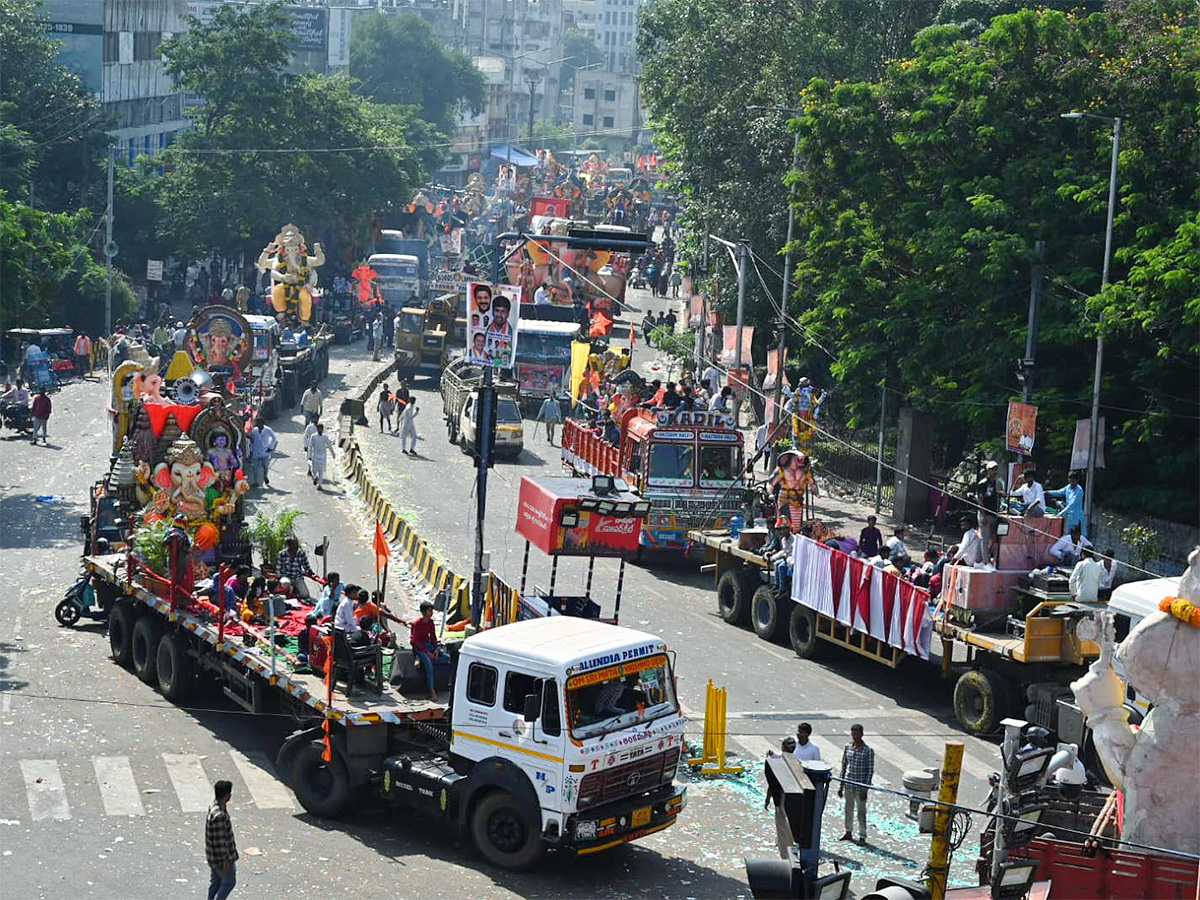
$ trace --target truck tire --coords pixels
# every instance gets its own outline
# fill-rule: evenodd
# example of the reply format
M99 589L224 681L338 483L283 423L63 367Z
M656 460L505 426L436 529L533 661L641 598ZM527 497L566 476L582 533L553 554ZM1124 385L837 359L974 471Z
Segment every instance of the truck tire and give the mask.
M744 570L730 570L722 574L717 585L718 612L726 623L738 625L744 625L749 622L751 613L751 601L757 582L751 573Z
M497 790L485 795L475 806L472 812L470 827L475 844L488 862L509 870L528 869L537 863L545 851L545 845L540 836L539 823L528 822L514 796L505 791Z
M817 633L817 615L815 611L798 603L794 603L790 615L788 625L788 633L790 645L797 656L803 659L814 659L819 655L820 643Z
M159 690L164 698L174 703L183 703L191 692L194 676L194 668L192 660L186 653L186 640L180 634L166 634L159 640L156 657L157 667L157 682Z
M121 599L114 606L110 613L108 622L111 656L118 665L128 668L132 661L132 635L137 616L136 612L131 601L127 599Z
M54 613L56 621L61 625L65 627L73 627L79 620L81 615L79 606L70 598L66 598L59 602L55 609Z
M788 611L774 585L761 584L754 591L751 601L751 623L756 634L763 640L775 642L780 640L789 624L787 617Z
M965 672L956 682L953 695L954 708L957 721L964 730L973 735L985 735L995 731L1005 714L1007 691L999 675L990 669L978 669Z
M132 671L145 683L153 686L157 680L157 655L161 632L161 627L158 620L149 615L141 615L132 628L131 640Z
M325 818L335 818L344 812L354 797L348 772L336 750L330 763L326 763L322 757L324 748L322 740L313 740L296 749L292 762L292 767L287 779L304 809L311 814Z

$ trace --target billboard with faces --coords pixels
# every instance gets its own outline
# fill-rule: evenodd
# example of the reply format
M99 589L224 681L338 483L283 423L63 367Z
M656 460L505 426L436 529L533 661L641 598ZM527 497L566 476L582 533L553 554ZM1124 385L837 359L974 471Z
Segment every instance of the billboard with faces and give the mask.
M514 368L515 361L520 303L520 287L516 285L495 285L482 282L474 282L467 285L468 299L468 337L467 358L472 363L500 368Z

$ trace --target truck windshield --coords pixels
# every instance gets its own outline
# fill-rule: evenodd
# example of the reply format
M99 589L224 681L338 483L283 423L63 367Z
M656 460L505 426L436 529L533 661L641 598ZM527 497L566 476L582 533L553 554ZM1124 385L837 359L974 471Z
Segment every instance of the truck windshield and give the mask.
M694 458L694 448L687 444L651 443L649 450L649 460L647 473L649 484L658 486L689 487L693 486Z
M415 280L419 277L418 266L414 263L410 264L394 263L376 263L373 266L380 278L396 279Z
M423 314L414 312L410 313L407 312L402 314L401 325L401 331L405 333L416 334L420 334L423 329Z
M500 398L497 404L497 422L500 424L515 424L520 425L522 422L520 411L515 401L505 398Z
M568 705L572 736L577 739L592 737L673 714L678 710L668 661L664 654L652 656L576 676L567 682Z
M740 452L736 447L720 445L722 446L702 446L700 453L700 486L724 486L736 481L741 467Z

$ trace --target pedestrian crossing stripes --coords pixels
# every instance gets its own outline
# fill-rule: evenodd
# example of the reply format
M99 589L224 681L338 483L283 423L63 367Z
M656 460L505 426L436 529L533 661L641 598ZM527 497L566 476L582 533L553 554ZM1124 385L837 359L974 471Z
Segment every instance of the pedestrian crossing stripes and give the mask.
M166 798L165 808L184 813L205 813L213 801L213 785L218 778L234 781L236 802L248 802L260 810L295 811L298 807L290 790L276 776L266 753L229 750L228 760L191 754L163 753L156 759L139 763L137 771L128 756L97 756L86 762L48 759L22 759L17 765L24 788L30 822L51 822L83 818L102 809L104 817L145 817L164 810L164 801L155 799L160 793ZM0 762L0 782L4 781L8 762ZM24 817L19 807L11 813Z
M902 790L902 777L905 772L931 767L940 767L944 754L945 738L928 735L909 734L894 740L871 734L869 730L864 739L876 752L874 785ZM987 777L998 766L998 759L992 758L990 745L975 743L966 738L961 781L960 797L968 799L983 795L987 789ZM740 750L749 759L764 759L770 750L779 753L782 734L777 737L758 734L730 734L728 739L732 753ZM815 735L811 739L821 751L822 760L833 764L836 775L840 764L844 742L837 743L823 736Z

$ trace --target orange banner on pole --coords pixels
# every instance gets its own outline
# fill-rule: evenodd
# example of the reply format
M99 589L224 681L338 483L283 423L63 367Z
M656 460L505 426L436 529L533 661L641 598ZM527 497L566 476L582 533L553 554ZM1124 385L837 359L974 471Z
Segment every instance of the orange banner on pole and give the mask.
M777 385L780 371L786 366L786 347L781 352L778 348L773 350L768 350L767 355L767 369L762 386L763 390L774 390Z
M737 340L738 330L737 326L724 325L723 330L723 346L720 357L722 364L729 366L733 365L737 358ZM740 356L743 364L749 365L751 360L751 349L754 331L754 325L742 325L742 347Z
M375 533L373 543L375 558L376 573L382 571L390 559L391 554L390 547L379 523L377 522L375 528Z
M1036 421L1038 408L1033 405L1011 401L1008 406L1006 433L1006 446L1009 451L1028 455L1032 452L1034 444Z

